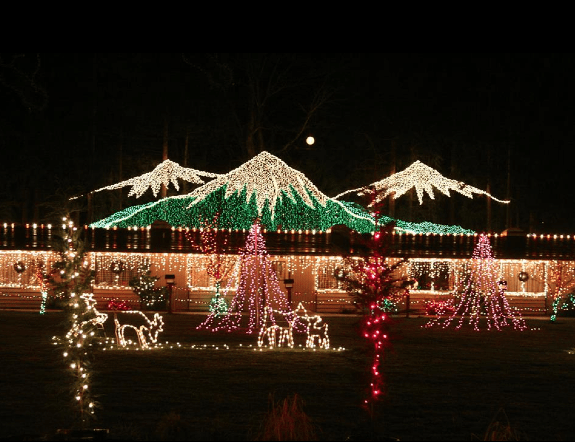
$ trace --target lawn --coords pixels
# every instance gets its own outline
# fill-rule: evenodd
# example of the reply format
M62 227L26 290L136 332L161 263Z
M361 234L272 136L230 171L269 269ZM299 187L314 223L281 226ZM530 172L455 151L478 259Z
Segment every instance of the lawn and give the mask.
M526 318L528 328L523 332L507 329L476 332L470 327L461 329L423 328L427 318L394 317L390 329L391 346L382 365L386 384L386 392L372 416L360 406L369 383L370 347L358 333L359 315L324 315L329 326L330 350L258 349L256 336L236 333L201 331L195 327L207 317L202 314L166 314L164 331L160 336L163 349L137 350L97 349L93 366L94 380L92 389L100 404L93 427L109 429L107 440L256 440L272 407L285 399L302 398L301 420L308 417L319 440L565 440L574 440L575 356L575 318L558 318L554 324L548 319ZM63 312L49 311L42 316L36 312L0 311L0 387L0 440L55 440L55 431L72 427L70 375L63 362L62 349L52 343L52 336L63 336ZM497 424L513 433L485 434ZM114 337L113 321L106 322L106 336ZM303 342L303 337L296 336L296 345Z

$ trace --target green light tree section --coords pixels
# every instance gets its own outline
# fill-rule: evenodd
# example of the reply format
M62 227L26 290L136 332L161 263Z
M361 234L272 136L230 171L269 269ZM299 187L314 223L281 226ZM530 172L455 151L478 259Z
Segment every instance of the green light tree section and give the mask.
M249 230L255 218L260 218L261 225L268 230L320 230L324 231L337 224L344 224L358 232L368 232L374 229L373 218L366 210L350 203L345 203L329 200L324 208L309 191L308 194L313 203L313 207L309 206L293 188L291 197L282 191L282 198L279 198L274 209L273 218L268 204L264 206L260 214L257 209L255 191L248 200L245 186L241 193L235 193L227 198L224 197L226 186L222 186L200 202L187 208L195 199L185 196L172 197L143 205L130 207L92 224L91 227L145 227L157 220L163 220L175 227L201 228L201 219L212 218L218 214L218 227Z
M259 218L262 227L268 230L310 230L325 231L337 224L345 225L356 232L365 233L375 231L375 223L372 214L362 207L353 203L328 199L323 207L309 190L308 193L314 207L307 204L298 192L291 188L291 197L281 190L282 197L277 200L273 215L268 204L264 205L260 214L257 208L255 191L248 199L246 188L225 198L226 184L195 205L189 205L194 202L194 197L184 196L177 196L142 205L129 207L91 225L98 228L119 227L147 227L157 220L163 220L175 227L200 228L202 219L210 219L218 215L218 227L249 231L255 218ZM414 233L469 234L475 232L456 226L446 226L426 222L420 223L413 223L397 220L396 227L399 231ZM391 218L385 218L385 222L395 221Z

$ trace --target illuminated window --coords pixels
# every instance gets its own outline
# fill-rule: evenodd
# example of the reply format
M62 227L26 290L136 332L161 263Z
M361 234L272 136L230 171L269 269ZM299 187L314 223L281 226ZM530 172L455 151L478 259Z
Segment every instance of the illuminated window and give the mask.
M140 275L140 269L132 267L122 260L102 255L96 256L96 268L95 285L103 287L109 286L118 287L129 287L129 283L131 279ZM149 265L149 257L142 260L142 264Z
M35 267L29 263L26 263L21 260L5 263L7 264L2 266L2 271L1 278L2 282L17 282L19 286L27 286L37 284L37 280L35 274Z
M330 260L324 266L317 268L316 281L316 290L342 290L342 283L336 279L335 275L339 262Z
M35 253L28 255L20 253L2 252L0 255L0 286L7 287L18 287L23 288L36 287L40 284L37 275L38 265L48 269L52 266L55 255L48 253Z
M189 283L191 287L197 288L201 288L210 289L214 287L215 283L215 279L208 274L207 270L209 263L209 257L203 256L199 256L194 258L193 264L189 268Z
M282 281L287 278L286 277L287 271L287 266L286 261L281 260L283 261L272 261L272 267L276 274L277 275L278 281Z
M436 290L440 291L451 290L453 289L453 278L451 274L449 262L445 261L417 261L415 260L410 263L410 277L416 281L415 290Z

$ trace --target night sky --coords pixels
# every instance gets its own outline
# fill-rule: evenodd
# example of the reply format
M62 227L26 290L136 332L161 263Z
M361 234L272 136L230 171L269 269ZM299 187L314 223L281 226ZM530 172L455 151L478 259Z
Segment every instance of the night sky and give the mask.
M571 156L574 145L574 54L463 54L403 53L257 54L107 53L0 54L0 144L7 155L0 166L3 178L0 188L0 220L8 222L47 222L64 207L69 196L80 194L148 172L162 161L164 133L167 128L169 158L181 165L211 172L225 173L251 158L247 140L252 138L254 149L272 152L312 180L328 196L375 182L420 160L446 176L490 192L498 198L512 200L509 206L453 194L450 199L437 192L420 207L415 197L407 195L396 201L393 210L398 218L415 221L426 220L478 230L500 232L509 227L520 227L527 232L575 234ZM96 197L95 218L104 217L123 207L148 201L127 196L128 189ZM311 148L303 140L312 133L317 141ZM80 200L71 210L86 211Z

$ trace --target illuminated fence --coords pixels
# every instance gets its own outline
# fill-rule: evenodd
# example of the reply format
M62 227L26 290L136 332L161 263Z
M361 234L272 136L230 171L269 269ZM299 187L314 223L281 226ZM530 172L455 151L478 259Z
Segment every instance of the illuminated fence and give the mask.
M84 226L86 247L90 250L173 252L189 253L193 251L190 242L186 237L186 229L152 225L145 228L92 228ZM516 236L507 236L496 234L489 234L494 258L556 259L575 260L575 235L527 234ZM471 257L477 236L468 234L394 233L392 240L392 254L409 257L422 256L454 258ZM269 254L315 254L332 255L336 252L333 245L342 246L341 242L329 231L264 231ZM4 224L0 225L0 250L51 250L56 229L54 226L41 224ZM232 253L246 244L247 232L240 230L229 230L229 246ZM352 253L361 235L354 232L346 232L343 245ZM193 235L199 236L199 229L192 229Z

